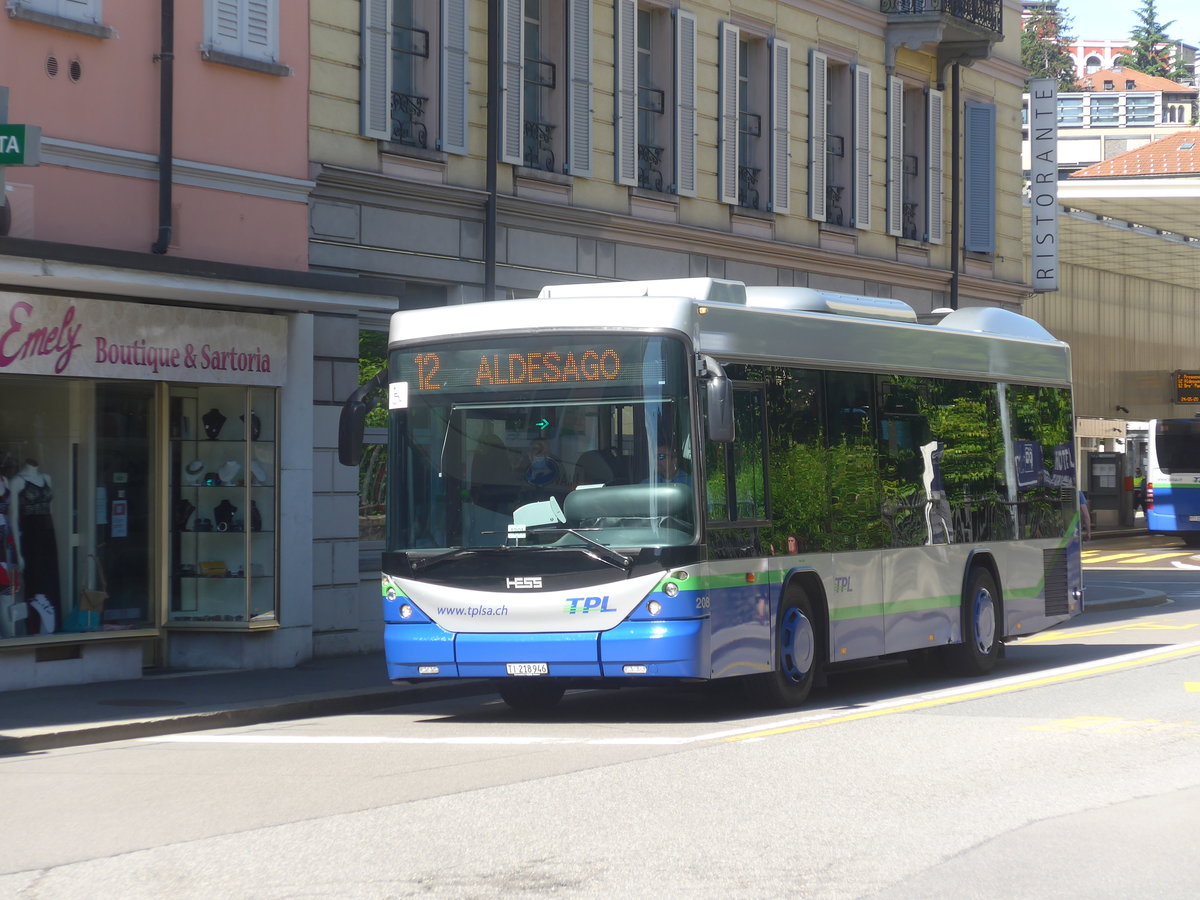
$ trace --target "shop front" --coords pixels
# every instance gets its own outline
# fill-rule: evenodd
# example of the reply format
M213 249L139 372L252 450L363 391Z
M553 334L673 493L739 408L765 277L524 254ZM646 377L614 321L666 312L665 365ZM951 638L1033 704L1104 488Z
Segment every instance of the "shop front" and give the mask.
M164 663L172 636L219 632L238 634L274 629L280 625L280 401L287 374L289 316L54 295L0 292L0 690L139 676L144 666Z

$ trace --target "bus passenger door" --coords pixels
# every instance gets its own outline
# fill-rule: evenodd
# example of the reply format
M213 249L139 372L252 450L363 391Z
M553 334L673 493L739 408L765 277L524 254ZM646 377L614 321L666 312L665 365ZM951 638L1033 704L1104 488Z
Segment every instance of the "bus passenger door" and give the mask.
M735 440L730 444L705 441L705 506L710 567L715 588L710 592L712 633L711 646L713 675L718 677L764 671L771 663L771 624L777 601L777 590L761 540L762 528L768 524L766 485L764 394L762 384L736 385L734 395Z

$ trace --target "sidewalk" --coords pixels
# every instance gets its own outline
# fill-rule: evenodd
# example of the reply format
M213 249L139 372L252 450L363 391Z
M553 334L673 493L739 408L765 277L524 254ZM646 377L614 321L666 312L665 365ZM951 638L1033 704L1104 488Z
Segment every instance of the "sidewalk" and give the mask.
M167 734L320 716L353 713L439 698L470 696L490 689L484 682L468 680L398 686L389 683L382 652L312 660L295 668L153 674L134 680L48 687L0 693L0 755Z
M470 696L491 690L485 682L467 680L397 686L389 684L382 652L362 655L312 660L296 668L221 672L152 674L135 680L39 688L0 694L0 756L149 736L329 715L347 714L436 699ZM1098 586L1088 588L1087 607L1090 611L1159 605L1167 600L1161 593Z

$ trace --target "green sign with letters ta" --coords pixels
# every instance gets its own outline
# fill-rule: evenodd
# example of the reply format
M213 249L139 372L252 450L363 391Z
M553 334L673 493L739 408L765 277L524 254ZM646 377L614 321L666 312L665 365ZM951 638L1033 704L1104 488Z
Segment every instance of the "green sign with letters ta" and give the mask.
M40 150L41 130L40 126L17 124L0 124L0 166L36 166L40 164Z

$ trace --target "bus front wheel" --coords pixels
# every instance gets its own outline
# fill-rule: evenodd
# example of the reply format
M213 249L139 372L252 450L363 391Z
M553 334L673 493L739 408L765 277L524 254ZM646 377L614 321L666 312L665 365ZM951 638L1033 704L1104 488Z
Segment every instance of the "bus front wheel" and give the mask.
M1000 653L1000 601L999 592L991 572L982 566L974 566L969 573L961 607L961 643L950 648L952 666L960 675L982 675L992 672Z
M748 677L746 684L749 697L756 705L768 708L789 708L798 706L807 700L817 676L820 659L821 643L817 618L814 614L812 602L807 593L798 585L792 585L787 590L782 600L776 623L775 644L776 663L773 671Z
M537 679L523 678L500 682L497 687L502 700L512 709L523 712L539 712L548 710L554 707L564 695L565 687L562 683L554 681L545 681Z

